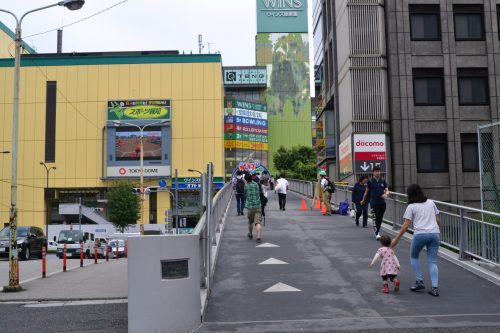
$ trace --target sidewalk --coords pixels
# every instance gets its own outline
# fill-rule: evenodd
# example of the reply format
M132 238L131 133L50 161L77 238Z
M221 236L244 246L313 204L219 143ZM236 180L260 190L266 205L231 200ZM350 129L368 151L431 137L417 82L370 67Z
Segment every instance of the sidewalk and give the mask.
M22 292L10 293L0 292L0 302L17 301L66 301L70 300L123 299L128 297L128 286L127 259L120 259L118 260L103 261L96 265L89 265L82 268L79 267L68 271L55 274L44 279L40 278L21 284L23 288Z
M273 194L270 198L266 212L266 226L263 231L262 241L279 247L257 247L257 242L246 237L246 216L237 216L234 202L227 219L215 273L215 278L203 326L198 332L231 332L244 328L244 332L284 332L296 330L306 331L336 329L382 329L436 327L457 327L496 326L500 331L500 288L485 280L442 258L438 259L441 297L434 298L425 292L413 293L408 289L415 279L409 261L409 241L402 240L395 251L401 263L401 291L387 294L381 292L382 282L379 276L379 266L369 269L369 263L380 245L374 238L373 228L356 227L353 218L338 215L322 216L319 211L300 211L300 197L289 193L286 211L278 211L277 197ZM426 261L421 260L426 284L430 286ZM391 234L386 229L381 234Z

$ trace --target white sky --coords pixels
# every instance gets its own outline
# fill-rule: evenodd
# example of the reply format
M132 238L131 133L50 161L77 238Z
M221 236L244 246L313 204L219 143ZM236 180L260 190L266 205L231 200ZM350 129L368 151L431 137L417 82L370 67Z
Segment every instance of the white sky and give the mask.
M188 53L198 53L198 34L203 35L204 48L203 53L221 52L224 66L239 65L255 65L256 5L255 0L126 0L121 4L93 17L65 28L63 34L63 52L81 52L155 50L177 50ZM125 0L86 0L84 7L76 12L62 7L49 8L26 16L22 24L22 35L27 43L40 53L49 53L56 52L56 31L37 36L29 37L30 35L57 28L95 14ZM57 2L57 0L3 0L0 4L0 8L13 12L19 17L27 11ZM16 22L10 15L0 12L0 20L14 32Z
M255 66L256 6L256 0L87 0L82 9L73 11L58 6L30 14L22 21L22 35L24 40L39 53L55 53L57 49L57 28L84 19L78 23L65 27L63 33L63 52L94 52L117 51L162 50L177 50L181 53L199 53L198 34L203 35L204 53L213 53L220 52L222 56L223 66ZM19 17L27 11L55 3L59 0L1 0L0 8L10 11ZM8 14L0 12L0 20L14 32L15 20ZM313 63L311 18L309 19L310 57L311 68ZM308 1L310 18L312 11L312 1ZM30 36L53 29L54 31L39 35ZM314 86L311 74L311 88ZM314 88L310 92L314 96Z

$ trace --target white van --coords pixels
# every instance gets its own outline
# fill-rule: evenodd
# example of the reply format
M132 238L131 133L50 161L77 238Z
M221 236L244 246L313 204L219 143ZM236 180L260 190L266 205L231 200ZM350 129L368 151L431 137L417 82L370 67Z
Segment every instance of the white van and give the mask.
M57 242L57 255L59 258L63 258L63 253L64 245L66 245L66 254L67 258L80 258L80 242L83 242L83 247L84 257L91 258L94 252L94 242L95 238L93 233L85 232L81 230L61 230L58 237Z

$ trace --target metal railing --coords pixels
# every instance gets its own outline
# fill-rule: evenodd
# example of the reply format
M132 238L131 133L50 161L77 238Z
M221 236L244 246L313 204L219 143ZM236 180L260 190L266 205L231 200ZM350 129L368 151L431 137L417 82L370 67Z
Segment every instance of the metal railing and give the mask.
M460 259L466 259L475 258L495 265L500 266L500 214L470 207L462 206L433 200L440 212L441 224L441 245L458 252ZM391 192L390 196L386 200L387 205L386 212L384 216L384 222L390 225L396 230L400 228L403 222L403 216L407 206L407 196L401 193ZM289 180L289 186L290 190L309 197L314 197L310 193L310 189L314 188L314 183L295 180ZM351 186L336 185L336 190L332 197L332 202L337 205L341 202L351 202Z
M213 176L212 165L210 162L207 167L207 173L202 175L202 186L201 190L204 198L205 208L204 214L202 215L195 228L192 234L199 235L200 267L200 288L205 290L202 302L202 315L206 306L206 301L210 293L212 280L215 267L217 252L217 246L230 202L233 195L232 183L228 182L213 198L212 182Z

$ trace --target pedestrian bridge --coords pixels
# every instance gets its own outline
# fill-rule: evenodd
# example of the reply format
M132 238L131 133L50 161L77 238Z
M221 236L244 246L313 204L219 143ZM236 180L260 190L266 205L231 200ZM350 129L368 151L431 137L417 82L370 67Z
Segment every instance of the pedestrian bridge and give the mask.
M416 332L426 328L439 328L439 332L491 332L500 331L500 277L494 273L498 267L499 239L499 225L487 224L478 230L465 211L442 213L443 226L442 234L443 244L438 261L440 297L432 297L425 292L415 293L408 290L415 280L409 258L410 235L401 240L396 250L401 266L401 291L387 294L381 292L382 285L378 266L369 269L369 263L379 246L370 223L368 228L357 227L350 216L323 216L318 209L310 209L309 186L291 182L291 188L305 195L289 192L285 211L279 211L277 195L271 192L266 210L266 220L261 244L247 238L247 216L238 216L230 187L226 187L218 193L213 202L200 222L194 234L200 234L201 288L201 305L202 323L194 332L321 332L341 330L359 331L370 329L374 332L397 332L403 329ZM404 212L404 201L388 202L387 221L381 233L393 236L401 223L392 221ZM424 251L421 253L421 263L428 289L430 284ZM332 201L340 202L349 196L347 190L338 189ZM475 262L479 259L491 266L488 270ZM307 210L301 210L302 198L306 198ZM466 227L467 233L461 232L460 222Z

